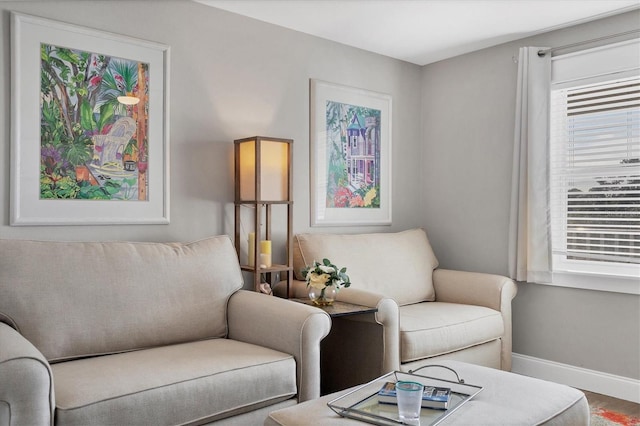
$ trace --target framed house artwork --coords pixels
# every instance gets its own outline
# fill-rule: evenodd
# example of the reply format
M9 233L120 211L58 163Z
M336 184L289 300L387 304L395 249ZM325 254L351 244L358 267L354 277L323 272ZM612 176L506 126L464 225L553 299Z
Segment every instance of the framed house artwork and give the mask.
M11 135L11 225L169 224L169 159L168 106L169 46L18 13L11 13L12 124Z
M392 224L391 191L391 126L392 100L390 95L363 90L311 79L310 84L311 196L311 226L367 225L388 225Z

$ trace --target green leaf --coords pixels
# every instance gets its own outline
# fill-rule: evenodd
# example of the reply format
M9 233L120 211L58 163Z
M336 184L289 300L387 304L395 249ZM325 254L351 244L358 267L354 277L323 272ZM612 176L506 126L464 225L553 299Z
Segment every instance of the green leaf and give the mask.
M329 260L325 258L324 260L323 258L323 262L324 266L330 266L331 264Z
M112 181L108 181L103 185L103 190L105 191L110 195L112 195L116 193L120 190L121 185L118 183Z
M41 192L40 197L42 199L52 199L56 198L54 193L53 192L50 188L41 188Z
M98 124L98 131L102 132L103 128L110 122L114 115L114 109L110 104L106 103L100 107L100 114Z
M87 138L83 138L74 141L70 144L67 147L64 154L65 158L74 166L82 165L91 160L93 152L90 146L90 140Z
M53 111L51 110L53 109L50 102L48 102L44 101L41 109L44 120L50 123L54 121L55 121L55 115Z
M77 184L74 179L70 178L69 176L65 176L57 182L56 186L54 189L55 195L56 193L56 198L72 199L76 198L79 188Z
M78 55L72 52L71 50L67 49L63 49L61 48L56 51L57 56L61 59L69 62L74 64L78 64L79 60L79 59Z
M59 73L62 80L63 80L68 83L69 78L68 78L71 71L71 69L64 62L59 59L54 57L50 57L50 62L53 68L58 70Z
M93 186L89 184L81 186L79 194L78 193L79 198L85 199L89 199L106 200L111 198L103 191L101 187L97 186Z
M49 61L49 54L47 48L45 44L41 44L41 50L40 48L41 54L41 60L47 62Z
M88 130L97 130L97 125L93 116L93 112L91 106L87 100L84 100L81 105L81 124L83 129Z

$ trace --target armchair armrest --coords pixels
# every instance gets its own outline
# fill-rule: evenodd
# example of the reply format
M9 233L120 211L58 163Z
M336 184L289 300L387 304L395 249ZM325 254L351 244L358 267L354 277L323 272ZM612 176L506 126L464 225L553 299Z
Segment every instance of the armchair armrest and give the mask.
M384 342L382 366L383 372L388 372L399 369L400 365L399 310L397 303L392 299L386 296L366 290L352 287L340 289L337 295L337 300L340 301L370 307L376 307L378 310L375 315L375 321L383 327L383 340ZM294 298L308 298L308 293L307 287L305 281L297 280L292 281L290 295ZM278 282L274 288L275 294L285 296L286 282Z
M375 307L379 310L375 314L376 322L383 327L383 357L382 366L383 372L388 372L400 369L400 338L399 307L395 300L374 292L356 288L342 288L337 295L337 300L349 303L371 307Z
M500 312L503 318L504 330L502 341L501 370L510 371L511 367L512 333L512 325L511 302L517 292L517 287L513 280L503 276L483 273L436 269L433 274L433 281L436 297L436 301L484 306Z
M319 309L303 304L244 290L239 290L231 296L228 305L228 338L266 347L293 355L295 359L299 402L320 397L320 341L329 334L331 326L331 320L328 314Z
M433 274L433 283L436 295L436 301L476 305L488 307L500 311L506 302L510 307L511 301L516 294L517 290L515 283L509 278L503 276L483 273L450 270L444 269L436 269Z
M305 281L297 280L293 279L290 290L290 298L308 298L308 290ZM286 297L286 281L281 281L275 285L274 290L274 294L280 297Z
M0 419L10 419L10 424L52 425L54 418L54 396L53 381L49 364L41 353L28 341L14 329L5 323L0 322Z

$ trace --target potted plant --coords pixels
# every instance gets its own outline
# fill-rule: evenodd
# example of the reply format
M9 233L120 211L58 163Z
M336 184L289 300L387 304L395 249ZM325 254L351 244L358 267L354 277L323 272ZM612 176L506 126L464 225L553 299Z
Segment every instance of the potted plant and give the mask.
M316 305L321 306L331 305L334 301L340 288L350 286L350 279L346 272L346 266L340 269L329 260L325 258L322 263L314 261L313 265L307 267L302 270L302 274L307 283L309 297Z

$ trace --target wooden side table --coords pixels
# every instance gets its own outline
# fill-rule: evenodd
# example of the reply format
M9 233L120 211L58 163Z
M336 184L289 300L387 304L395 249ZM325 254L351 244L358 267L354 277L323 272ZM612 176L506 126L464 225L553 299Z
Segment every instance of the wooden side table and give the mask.
M328 306L318 306L308 299L299 298L290 300L319 308L328 313L332 319L332 327L328 336L321 341L321 394L326 395L373 379L379 376L382 359L377 359L383 351L379 350L369 354L365 349L373 345L382 344L382 327L375 322L374 315L379 309L366 306L337 301ZM375 342L362 342L363 336L371 335L371 333L362 333L363 328L369 328L374 327L379 332L380 340Z
M315 305L310 299L297 298L299 299L290 299L290 300L316 307L322 309L326 312L333 318L354 315L373 313L377 312L379 309L360 305L343 302L335 301L332 305L324 306Z

